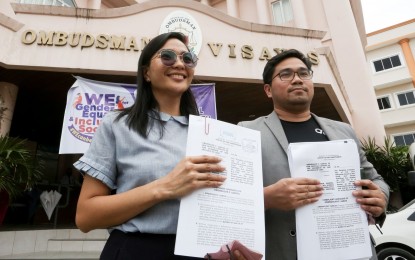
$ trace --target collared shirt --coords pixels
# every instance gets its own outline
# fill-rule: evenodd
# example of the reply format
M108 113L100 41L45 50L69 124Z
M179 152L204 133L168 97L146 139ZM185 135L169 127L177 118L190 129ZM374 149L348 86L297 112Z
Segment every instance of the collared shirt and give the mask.
M128 127L125 116L118 121L114 121L118 113L114 112L106 115L98 129L88 150L73 166L79 170L101 181L111 189L119 193L147 184L168 174L185 155L188 126L188 118L184 116L173 116L160 112L160 116L165 133L160 138L160 128L155 123L146 139ZM152 207L128 221L114 228L126 232L134 232L139 231L143 233L170 234L176 234L180 199L175 199L162 202ZM149 113L149 121L155 120Z

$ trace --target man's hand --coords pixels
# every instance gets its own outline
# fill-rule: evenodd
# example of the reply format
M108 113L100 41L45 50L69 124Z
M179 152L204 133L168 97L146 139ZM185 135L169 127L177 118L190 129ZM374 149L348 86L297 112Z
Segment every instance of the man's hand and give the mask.
M371 181L372 180L365 179L363 180L359 180L355 181L355 185L358 186L367 187L367 189L357 190L353 191L353 194L356 198L357 203L361 205L361 208L369 214L374 217L378 217L385 212L387 204L386 198L380 187Z
M316 202L323 193L323 188L319 180L315 179L305 178L284 178L273 184L264 188L264 199L265 209L274 208L287 211L292 210L304 205Z

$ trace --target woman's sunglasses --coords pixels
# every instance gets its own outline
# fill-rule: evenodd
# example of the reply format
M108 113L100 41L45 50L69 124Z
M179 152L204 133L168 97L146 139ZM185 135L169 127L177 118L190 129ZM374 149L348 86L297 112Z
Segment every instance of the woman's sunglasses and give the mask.
M160 57L162 63L166 66L172 66L176 63L177 59L178 56L187 68L192 68L196 67L198 58L197 57L194 53L190 52L185 52L181 54L175 54L177 53L172 50L168 49L163 49L158 52L158 54L153 58Z

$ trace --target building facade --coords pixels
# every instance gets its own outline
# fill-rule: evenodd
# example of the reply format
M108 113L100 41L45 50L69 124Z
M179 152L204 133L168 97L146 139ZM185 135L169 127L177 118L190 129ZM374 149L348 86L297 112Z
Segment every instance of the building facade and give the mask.
M360 138L371 137L382 141L385 133L365 55L366 38L360 0L172 0L168 1L160 0L1 0L0 5L0 91L0 133L25 138L33 143L36 153L46 159L45 184L60 185L65 176L76 174L70 166L81 155L59 155L58 151L67 92L75 81L74 75L95 80L113 82L134 83L140 52L149 40L164 31L179 30L189 35L193 50L198 54L199 60L195 73L196 83L215 83L217 112L218 119L232 123L252 119L272 112L272 104L263 91L262 72L267 60L284 49L296 48L306 54L313 63L315 94L311 110L318 115L350 123ZM55 214L53 228L64 220L74 224L74 209L63 215L65 208L59 208L59 217ZM67 205L74 208L79 190L70 185ZM4 254L15 252L2 248ZM45 247L34 249L42 252Z
M414 19L373 32L367 35L367 45L366 50L369 69L372 75L373 85L386 134L392 138L396 145L411 145L415 140L415 40L415 19Z
M261 74L267 60L284 49L296 48L307 54L313 63L316 92L311 110L318 115L351 123L360 138L372 137L382 141L385 134L366 63L364 48L366 41L360 1L354 0L331 1L327 0L283 0L275 1L267 0L165 1L157 0L147 1L79 0L75 1L65 0L9 0L0 2L0 31L2 47L0 51L0 77L3 108L0 129L0 133L26 138L34 142L38 150L54 154L59 174L57 180L65 172L73 160L65 161L68 157L59 157L56 152L59 146L61 127L67 92L75 80L74 75L96 80L115 82L134 83L137 63L140 51L151 38L161 32L179 28L184 33L192 34L190 38L199 57L196 73L196 82L215 82L218 120L234 123L267 114L272 110L272 103L266 98L262 86ZM45 4L27 4L32 2Z

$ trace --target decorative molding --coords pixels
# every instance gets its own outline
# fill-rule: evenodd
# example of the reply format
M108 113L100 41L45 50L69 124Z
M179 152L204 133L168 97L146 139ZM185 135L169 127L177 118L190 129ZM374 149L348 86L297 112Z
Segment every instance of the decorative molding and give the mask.
M19 31L24 25L24 24L2 13L0 13L0 25L1 25L15 32Z
M163 7L173 7L190 9L204 14L230 25L243 30L262 33L276 34L281 35L319 39L322 39L326 33L325 31L313 30L289 27L261 24L244 21L230 16L214 8L197 2L193 0L154 0L125 7L106 9L102 9L96 10L54 6L42 5L34 5L11 3L12 7L16 13L22 13L44 15L67 16L90 19L99 19L123 17L137 14L154 9L157 9Z

